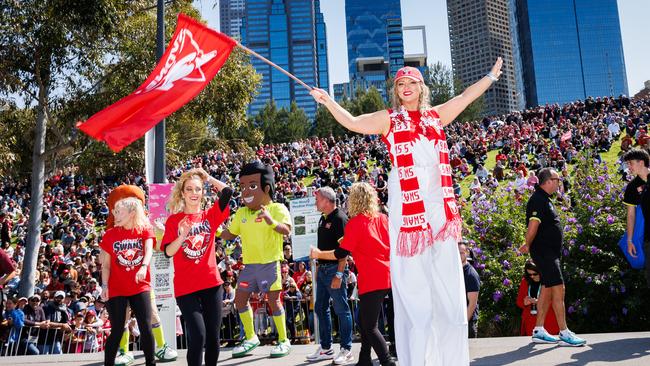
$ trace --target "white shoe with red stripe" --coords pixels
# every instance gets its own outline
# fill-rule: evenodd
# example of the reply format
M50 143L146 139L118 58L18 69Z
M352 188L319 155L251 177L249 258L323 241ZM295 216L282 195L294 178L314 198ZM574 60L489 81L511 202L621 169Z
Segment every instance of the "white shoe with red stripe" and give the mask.
M328 349L324 349L320 345L317 350L312 354L311 354L305 357L309 361L317 361L322 360L333 359L334 357L334 351L331 347Z

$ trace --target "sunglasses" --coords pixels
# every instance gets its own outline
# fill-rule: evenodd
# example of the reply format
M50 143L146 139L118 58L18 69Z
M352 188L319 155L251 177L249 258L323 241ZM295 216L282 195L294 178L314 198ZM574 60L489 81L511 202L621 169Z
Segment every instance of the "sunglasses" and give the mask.
M539 274L538 272L534 272L530 273L532 272L528 272L526 273L530 276L538 276Z

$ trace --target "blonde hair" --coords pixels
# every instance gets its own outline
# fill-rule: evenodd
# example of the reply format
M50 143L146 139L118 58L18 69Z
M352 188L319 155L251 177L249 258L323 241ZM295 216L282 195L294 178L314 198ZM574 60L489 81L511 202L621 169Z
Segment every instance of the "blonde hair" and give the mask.
M115 204L113 211L120 209L124 209L131 213L131 212L135 213L133 221L133 225L135 229L140 230L147 228L151 225L147 216L145 212L144 207L142 201L138 198L132 197L129 197L118 200Z
M372 217L377 216L379 211L378 198L375 188L369 184L364 182L355 183L351 186L348 201L348 216L353 217L359 214L365 214Z
M170 213L174 214L183 211L184 207L184 202L182 194L187 181L193 179L197 179L201 181L203 186L206 180L202 173L197 169L191 169L181 175L179 179L175 184L172 190L172 192L167 204L167 208Z
M420 81L417 83L420 87L419 99L418 106L418 110L423 111L431 108L430 103L430 98L431 92L427 85ZM401 100L398 94L396 81L391 88L390 98L392 109L395 111L399 111L402 105Z

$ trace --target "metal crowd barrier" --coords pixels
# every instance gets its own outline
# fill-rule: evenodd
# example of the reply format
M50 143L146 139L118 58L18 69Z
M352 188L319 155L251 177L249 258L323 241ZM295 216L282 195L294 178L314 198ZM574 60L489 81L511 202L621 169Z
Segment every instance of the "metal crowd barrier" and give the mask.
M111 329L97 328L90 331L84 327L70 331L24 326L18 330L11 328L8 337L0 343L0 356L13 356L43 354L76 353L85 353L102 352ZM308 344L314 341L314 321L315 315L305 299L299 300L289 299L284 301L285 313L287 320L287 334L293 344ZM266 300L251 301L251 306L254 310L254 328L261 342L267 344L271 343L277 339L277 334L269 306ZM229 304L222 309L221 341L223 346L233 346L242 340L243 334L239 317L233 305ZM360 341L360 336L357 318L358 300L350 298L349 303L352 314L353 324L353 340ZM187 349L187 343L184 320L180 317L181 330L177 336L177 349ZM332 306L330 307L334 342L339 342L338 325L338 320ZM135 351L140 349L139 338L131 334L130 349ZM385 336L387 320L382 309L379 326ZM175 329L165 329L165 332L175 332Z
M85 328L73 329L70 331L66 331L59 329L47 329L38 327L24 326L18 329L12 327L9 332L7 339L0 344L0 356L13 356L47 354L76 353L90 353L103 351L106 338L110 331L102 328L97 328L90 330Z

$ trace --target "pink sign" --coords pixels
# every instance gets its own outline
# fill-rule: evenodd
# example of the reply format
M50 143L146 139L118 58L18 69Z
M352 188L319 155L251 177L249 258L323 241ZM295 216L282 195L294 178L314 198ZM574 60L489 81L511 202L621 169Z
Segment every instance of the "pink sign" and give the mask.
M172 189L174 185L173 183L164 183L160 184L149 184L149 216L155 231L157 240L156 249L160 250L160 246L165 227L165 223L169 213L166 209L166 205L169 197L170 197Z

